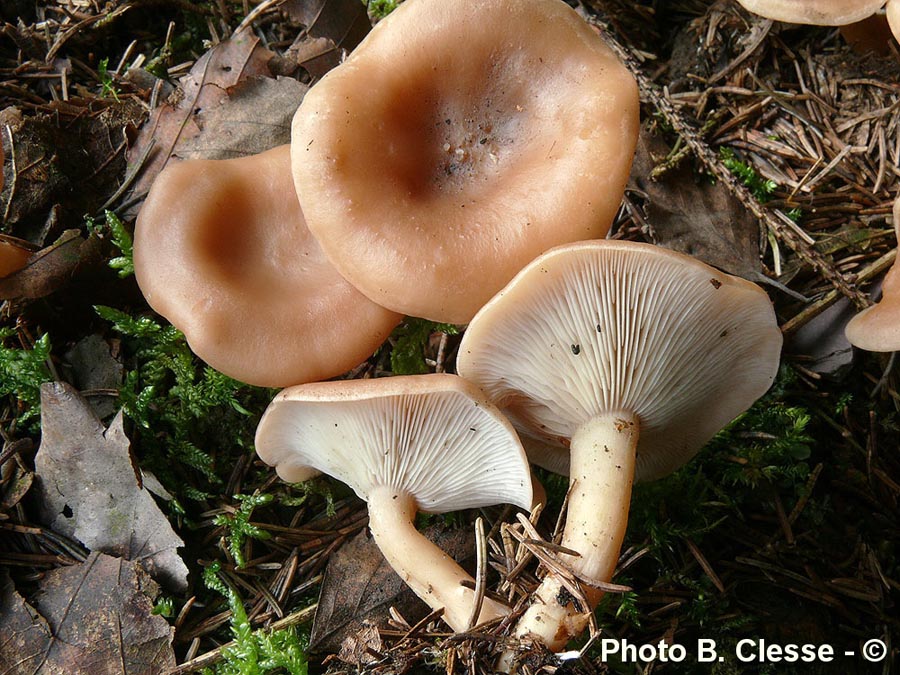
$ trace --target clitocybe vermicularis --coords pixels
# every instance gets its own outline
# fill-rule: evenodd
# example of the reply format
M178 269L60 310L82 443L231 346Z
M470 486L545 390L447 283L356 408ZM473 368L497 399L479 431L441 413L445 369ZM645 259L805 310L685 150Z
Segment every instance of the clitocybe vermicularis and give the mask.
M306 480L314 469L347 483L368 505L370 531L386 559L418 596L434 609L444 608L443 618L455 631L465 631L473 614L475 594L465 583L473 580L454 560L414 529L416 511L438 513L503 503L532 508L532 487L527 459L512 426L478 388L458 377L444 374L316 383L289 388L280 393L266 411L257 430L256 447L259 456L288 481ZM486 597L476 623L506 616L510 608Z
M334 377L364 361L381 345L402 317L368 300L338 274L308 230L291 180L289 147L285 145L253 156L224 160L189 160L169 165L156 179L136 221L134 244L135 275L148 304L184 333L193 351L211 366L241 381L262 386L284 386Z
M438 321L464 323L532 258L556 244L605 236L620 204L640 126L638 90L633 77L587 23L561 0L408 0L375 27L343 64L331 71L309 91L294 118L292 129L293 174L309 227L339 271L372 300L395 311Z
M478 313L469 326L459 349L458 373L478 384L536 446L545 449L545 460L569 448L571 493L562 544L580 555L561 557L586 584L586 595L593 606L601 596L590 584L611 580L626 527L633 478L651 479L665 475L687 461L718 431L767 390L777 371L782 340L768 296L757 285L721 272L687 256L650 245L615 241L593 241L558 247L537 258ZM552 649L560 649L583 628L589 607L575 607L555 576L547 576L516 630L521 635L531 633Z

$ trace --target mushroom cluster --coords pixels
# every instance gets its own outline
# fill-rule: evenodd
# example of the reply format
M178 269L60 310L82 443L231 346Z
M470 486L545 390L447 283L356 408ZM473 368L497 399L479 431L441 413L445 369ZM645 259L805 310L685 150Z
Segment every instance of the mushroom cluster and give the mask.
M472 590L473 578L414 529L414 516L506 502L528 510L534 496L524 444L535 462L570 474L573 489L563 546L574 553L563 558L588 588L586 605L563 601L558 578L550 574L517 629L556 649L578 633L599 595L592 586L610 580L623 537L633 478L653 478L673 470L767 389L774 375L781 343L767 295L757 287L681 255L647 245L602 241L620 203L638 134L638 92L633 78L587 24L562 0L483 0L478 3L408 0L364 40L349 58L313 86L294 117L291 144L248 158L174 163L158 177L137 220L134 245L136 276L149 304L183 330L194 352L216 368L248 383L286 387L269 406L256 432L257 453L287 481L302 481L321 471L347 483L368 505L372 536L401 578L457 632L507 615L511 608ZM457 375L436 375L327 382L370 356L404 314L455 323L471 322L460 352Z
M454 377L315 384L345 372L371 355L405 314L463 324L531 258L559 243L604 237L619 206L638 134L638 89L631 75L574 10L560 0L487 0L477 5L439 0L411 0L378 25L348 59L314 86L293 118L292 144L246 158L173 162L158 176L138 216L134 243L136 278L149 304L183 331L194 352L220 371L251 384L290 387L275 399L260 426L257 441L259 455L291 481L321 470L347 481L371 505L371 529L386 556L422 599L445 610L444 619L456 630L509 612L489 598L473 610L469 578L440 552L425 546L410 524L416 508L436 512L504 501L529 509L533 490L523 449L510 424L474 386ZM409 561L428 560L429 579L419 579Z

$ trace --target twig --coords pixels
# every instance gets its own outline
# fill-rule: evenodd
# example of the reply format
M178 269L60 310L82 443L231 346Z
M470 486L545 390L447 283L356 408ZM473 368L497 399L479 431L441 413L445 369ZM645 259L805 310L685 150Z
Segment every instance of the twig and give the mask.
M10 186L9 193L3 216L4 223L9 220L9 215L16 189L17 184L18 172L16 162L15 141L11 127L8 123L5 127L9 140L10 148L11 175L12 179Z
M481 611L485 594L487 551L483 520L479 515L475 522L476 564L475 593L472 611L467 624L467 631L472 629L476 624Z
M798 330L833 304L841 297L841 293L836 290L832 290L804 309L781 326L782 333L788 335ZM877 276L892 266L896 260L897 250L892 249L862 270L856 275L857 283L867 281Z
M154 148L156 143L154 138L149 143L129 174L127 174L123 182L108 200L100 207L99 211L102 212L106 210L120 198L131 185L142 169L150 153Z
M684 540L693 556L708 577L718 589L720 593L725 594L726 590L720 578L716 573L707 559L693 541L685 536Z

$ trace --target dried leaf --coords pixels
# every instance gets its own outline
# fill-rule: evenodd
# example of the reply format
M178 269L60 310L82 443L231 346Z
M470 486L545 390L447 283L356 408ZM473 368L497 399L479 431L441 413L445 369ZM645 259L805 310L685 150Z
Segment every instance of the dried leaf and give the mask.
M759 223L724 185L696 176L689 161L667 171L658 180L650 179L650 172L670 153L667 144L644 127L641 132L629 184L630 189L644 193L648 199L648 220L655 235L656 242L667 248L688 254L729 273L753 280L762 278L759 243Z
M85 239L78 230L66 230L53 244L33 254L25 266L16 272L0 279L0 299L6 300L19 299L34 299L46 296L63 287L77 274L100 260L100 245L98 239L92 234Z
M308 87L289 77L273 77L274 72L291 73L301 66L317 78L339 63L344 53L357 45L371 28L364 5L356 0L290 0L279 8L293 21L305 27L283 59L259 45L259 40L247 30L239 30L231 38L216 45L198 60L168 102L158 107L144 126L129 154L130 171L140 171L130 194L139 199L145 195L156 176L173 159L223 159L255 154L290 141L290 121Z
M121 411L106 430L85 400L69 384L56 382L43 385L41 391L42 441L35 459L43 521L55 530L80 541L91 550L114 554L140 562L156 579L177 590L186 590L188 570L175 550L183 544L149 492L142 487L140 475L131 455L129 441L124 432Z
M154 109L149 121L145 124L129 153L129 172L138 169L137 163L146 157L146 161L140 167L140 174L132 188L132 195L142 196L146 193L156 176L173 157L179 157L182 144L201 135L209 115L229 99L231 88L247 78L269 76L268 62L274 55L261 45L259 39L245 30L214 46L196 62L190 72L180 80L178 88L168 102Z
M0 512L8 511L17 505L30 489L34 480L34 473L20 466L18 462L9 461L0 466Z
M801 361L805 368L814 372L832 377L840 376L853 365L853 349L845 334L846 325L857 311L848 298L842 297L830 307L804 325L791 336L786 346L786 352L802 357Z
M151 615L157 588L139 565L94 552L83 564L51 570L43 579L32 607L17 592L7 574L0 577L0 623L5 629L0 644L0 675L27 675L39 673L53 675L151 675L165 671L176 665L172 644L173 631L164 618Z
M404 583L385 560L377 546L365 532L361 532L330 556L319 598L311 635L311 647L315 650L337 652L348 638L348 645L365 633L365 621L384 626L390 607L394 606L407 621L414 622L426 616L430 610ZM470 529L445 531L432 526L423 533L457 561L474 558L474 532Z
M361 668L377 660L379 653L384 649L380 634L376 625L370 621L362 621L362 626L356 634L348 635L342 642L337 658L345 663Z
M71 375L68 379L81 391L92 390L115 392L121 387L124 377L124 368L121 362L112 355L109 344L99 335L91 334L80 340L64 354L65 360L71 369ZM87 398L98 417L105 418L116 412L117 396L102 395Z
M203 133L185 140L178 148L178 158L183 159L227 159L260 153L273 147L289 143L291 121L308 88L297 81L289 78L253 78L242 82L231 89L228 101L203 115Z
M364 3L354 0L289 0L281 6L290 19L306 27L304 33L314 38L326 38L336 46L349 52L359 44L369 31L371 27Z
M320 78L332 68L340 64L345 54L355 48L371 28L365 5L357 0L291 0L282 6L290 19L304 26L305 30L300 34L288 51L288 56L302 67L314 78Z
M64 205L62 212L63 227L76 227L82 225L84 213L94 213L118 188L124 172L124 130L137 127L145 113L143 107L132 99L120 102L74 98L67 101L57 101L37 108L33 114L11 107L0 111L0 139L4 147L5 160L2 167L6 183L0 193L0 219L7 233L12 227L16 235L41 245L40 236L48 211L58 204Z

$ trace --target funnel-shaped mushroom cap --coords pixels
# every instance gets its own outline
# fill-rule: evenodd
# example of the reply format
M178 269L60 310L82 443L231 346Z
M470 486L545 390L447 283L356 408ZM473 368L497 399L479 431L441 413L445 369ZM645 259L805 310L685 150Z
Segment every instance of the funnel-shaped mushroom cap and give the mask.
M463 339L458 358L458 373L480 385L507 415L530 434L564 447L581 425L598 416L626 412L637 416L640 426L636 476L647 480L669 473L693 456L713 435L766 391L777 373L782 339L768 295L753 283L722 273L692 258L654 246L629 242L595 241L560 247L543 255L528 266L474 318Z
M464 323L526 263L553 245L604 236L620 204L640 126L638 92L632 76L587 24L561 0L409 0L376 27L341 66L333 70L309 91L292 122L292 157L295 182L311 230L341 273L371 299L395 311L439 321Z
M512 426L477 387L454 375L426 375L307 384L286 389L276 397L262 418L256 434L256 449L263 461L276 467L278 475L289 482L307 479L310 467L347 483L364 500L372 489L385 486L412 494L420 510L437 513L507 502L527 509L531 507L532 491L528 462Z
M140 212L135 229L134 256L136 277L149 305L183 331L193 351L213 367L237 379L261 386L284 386L333 377L362 362L375 351L402 317L369 301L338 274L307 229L290 176L289 146L282 146L255 156L226 160L191 160L172 165L158 176Z
M862 311L851 319L845 329L845 334L849 342L857 347L868 351L881 352L900 351L900 268L897 261L885 276L882 286L882 298L877 304ZM893 213L895 233L900 243L900 197L894 202Z
M884 0L738 0L738 2L748 10L763 17L791 23L827 26L837 26L850 24L861 20L873 14L884 5Z

